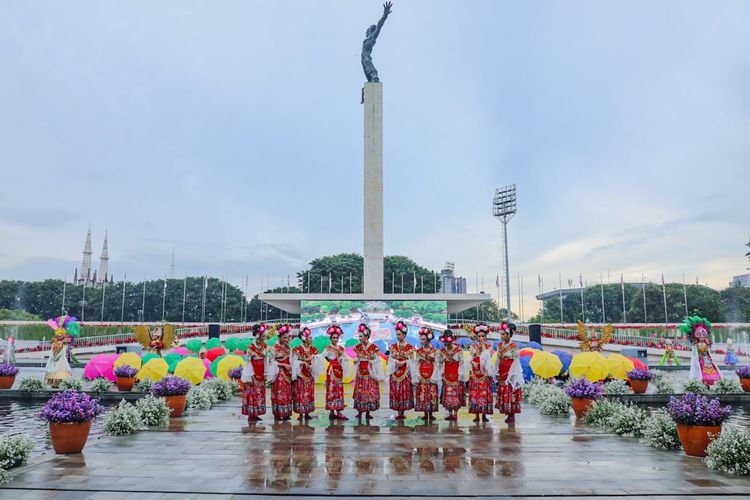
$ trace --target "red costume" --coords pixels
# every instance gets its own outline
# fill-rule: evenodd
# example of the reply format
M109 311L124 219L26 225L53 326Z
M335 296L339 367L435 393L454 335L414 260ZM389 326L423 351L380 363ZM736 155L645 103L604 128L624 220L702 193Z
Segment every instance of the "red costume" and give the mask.
M390 345L390 357L393 364L391 371L389 389L390 409L401 412L414 408L413 384L409 376L408 363L397 367L396 362L408 361L411 357L414 351L414 347L406 343L398 343Z
M482 344L473 344L470 349L470 362L469 379L469 413L480 415L493 414L493 408L492 379L487 373L487 368L490 366L492 349L492 345L486 342Z
M244 388L243 395L242 414L252 417L258 417L266 413L266 398L265 359L268 347L263 340L257 341L249 346L247 352L252 375L247 381L243 376Z
M356 377L353 398L354 402L353 407L360 412L369 412L379 409L380 401L379 383L376 374L381 367L373 365L380 362L379 355L379 349L374 344L368 343L367 348L360 344L356 345L354 349L358 360Z
M446 410L456 410L465 406L465 389L463 381L459 380L460 369L463 359L462 349L453 343L450 347L446 346L439 350L443 364L443 385L441 395L441 403Z
M311 345L308 350L303 344L294 348L294 355L297 360L302 363L296 378L292 384L292 396L294 412L305 415L315 412L315 382L312 371L312 367L314 356L318 355L319 351Z
M506 344L502 342L498 347L497 359L498 367L498 376L497 399L496 407L502 414L511 415L521 412L520 405L522 395L522 391L520 387L514 389L508 380L509 374L514 362L518 362L519 356L519 349L517 344L512 341Z
M325 409L329 411L340 411L344 409L344 400L343 379L344 373L342 363L347 361L343 359L344 353L344 347L329 345L325 347L324 356L329 362L326 372L326 402Z
M431 346L420 348L416 350L416 356L418 371L418 377L416 384L415 410L421 412L435 412L439 410L438 401L438 385L432 382L432 377L435 370L436 356L437 350Z
M272 412L275 418L281 419L290 417L292 413L292 398L291 371L290 367L278 365L278 373L272 384L271 393ZM290 353L290 348L278 342L274 345L272 352L273 359L279 364L285 364L291 366Z

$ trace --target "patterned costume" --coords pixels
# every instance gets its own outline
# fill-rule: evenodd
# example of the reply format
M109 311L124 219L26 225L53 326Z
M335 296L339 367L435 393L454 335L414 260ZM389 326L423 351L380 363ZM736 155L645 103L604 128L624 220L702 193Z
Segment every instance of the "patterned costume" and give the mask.
M265 366L268 347L263 340L257 340L248 347L247 354L249 360L243 372L241 380L244 384L242 414L251 417L258 417L266 413L266 374Z
M520 365L519 352L519 348L517 344L511 341L507 343L502 343L498 346L497 359L498 372L497 379L498 380L496 408L502 413L508 415L516 414L521 412L520 405L522 397L523 374Z
M356 368L356 377L353 398L354 402L353 407L360 412L369 412L379 409L380 401L379 380L381 379L382 368L380 364L379 349L374 344L368 343L366 347L361 343L354 347L357 359Z
M454 343L439 350L440 356L442 376L442 389L440 397L440 401L444 408L448 410L456 410L462 407L466 406L465 397L465 376L462 369L463 355L462 349Z
M326 371L326 400L325 409L329 411L340 411L345 408L344 399L343 378L348 368L348 364L344 358L344 347L329 345L325 347L323 354L325 358L329 362Z
M54 331L54 335L51 347L51 351L45 369L45 382L53 388L57 388L62 380L66 379L72 376L72 371L68 359L68 329L78 331L78 324L75 318L66 315L51 319L46 322Z
M664 353L660 362L659 361L659 366L664 366L665 364L670 366L674 363L678 368L681 364L675 353L675 348L673 340L668 338L664 342Z
M277 342L271 351L272 365L274 367L269 377L273 381L271 389L271 393L272 413L276 419L285 419L291 416L292 412L291 360L291 351L289 347ZM290 366L281 366L281 364L288 365Z
M476 343L471 346L468 360L466 370L469 375L469 388L468 393L469 405L469 413L480 415L493 414L492 374L491 369L492 345L486 342L482 344Z
M319 351L311 345L308 349L304 344L293 348L293 360L292 364L293 368L292 396L294 413L295 412L305 416L315 411L315 380L317 374L315 368L317 357Z
M436 361L437 349L431 346L426 347L422 347L416 350L415 371L413 375L413 381L416 387L415 394L415 410L421 412L435 412L439 410L438 399L438 386L432 379L436 369Z
M714 362L710 354L710 343L711 345L710 332L711 324L707 319L695 316L684 320L680 327L681 332L690 338L694 345L692 351L690 373L690 379L700 380L707 386L711 386L721 378L721 374Z
M401 412L414 408L414 402L413 387L408 368L408 363L397 367L396 362L401 361L409 361L414 351L414 347L404 342L391 345L387 372L390 381L389 388L390 409Z
M725 365L729 366L733 366L738 363L738 359L735 353L734 343L732 339L728 339L726 343L726 347L727 347L725 356L723 361Z
M578 325L579 347L584 352L600 352L603 350L603 346L609 342L614 330L613 326L609 324L603 327L602 332L600 337L598 337L596 331L594 330L589 334L586 327L583 322L579 320Z

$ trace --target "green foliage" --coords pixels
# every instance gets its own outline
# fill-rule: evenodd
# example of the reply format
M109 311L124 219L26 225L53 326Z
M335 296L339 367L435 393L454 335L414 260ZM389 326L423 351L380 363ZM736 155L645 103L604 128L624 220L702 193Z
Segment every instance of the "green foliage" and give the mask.
M547 388L539 392L542 396L537 398L539 400L538 407L541 414L548 415L555 415L566 416L569 414L570 406L570 399L563 390L553 385L548 385Z
M648 413L646 409L632 404L626 404L618 403L613 413L608 420L608 427L614 434L636 437L641 437L644 425L648 417Z
M619 379L606 382L603 386L603 395L612 395L629 394L630 392L629 387L625 381Z
M62 390L70 390L83 391L84 385L83 381L81 379L70 377L69 378L62 380L59 387Z
M146 393L150 393L153 381L149 379L144 379L142 380L138 380L135 384L133 388L134 392Z
M90 384L89 390L95 392L103 392L111 390L112 386L112 382L107 379L103 377L98 377L93 380Z
M682 389L684 393L693 392L691 393L705 394L709 391L704 384L700 380L691 379L683 384Z
M597 427L605 428L609 426L610 419L619 409L621 403L606 398L602 398L595 401L590 408L585 414L583 418L584 423Z
M148 394L144 397L139 399L136 403L136 407L140 413L143 425L150 427L166 425L169 421L169 417L171 410L168 406L165 399Z
M711 389L713 393L720 394L738 394L744 392L741 386L738 381L733 379L727 378L721 378L712 385Z
M40 316L29 313L24 310L18 310L0 309L0 321L41 321L42 319Z
M21 380L17 387L18 390L22 391L37 392L49 390L51 389L47 384L43 378L38 376L28 376Z
M21 434L13 435L5 434L0 437L0 469L8 469L20 466L27 463L35 446L34 442L27 434Z
M212 378L203 381L200 385L200 389L213 393L217 401L224 401L229 400L233 397L235 390L231 383L223 381L217 378Z
M128 435L136 433L143 428L143 423L140 412L134 405L129 403L122 399L119 404L115 407L106 412L104 419L103 428L104 432L109 435Z
M13 480L14 475L10 472L3 469L0 469L0 486L8 483Z
M665 409L658 409L643 423L641 442L650 446L657 448L672 450L676 450L681 447L675 423L668 413Z
M211 408L213 399L207 388L203 387L191 387L186 396L186 407L196 410L207 410Z
M750 474L750 433L743 429L729 425L725 425L722 429L721 434L710 442L707 451L708 454L705 463L709 468L736 475L746 475Z

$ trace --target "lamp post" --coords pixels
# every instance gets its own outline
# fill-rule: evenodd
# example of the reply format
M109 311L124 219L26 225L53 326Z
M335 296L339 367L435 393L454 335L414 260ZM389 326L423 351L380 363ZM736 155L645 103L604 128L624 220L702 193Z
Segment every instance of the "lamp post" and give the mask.
M516 185L511 185L496 189L493 201L493 215L500 220L503 226L504 270L505 276L506 298L506 308L508 320L512 319L509 271L508 246L507 237L507 225L516 212Z

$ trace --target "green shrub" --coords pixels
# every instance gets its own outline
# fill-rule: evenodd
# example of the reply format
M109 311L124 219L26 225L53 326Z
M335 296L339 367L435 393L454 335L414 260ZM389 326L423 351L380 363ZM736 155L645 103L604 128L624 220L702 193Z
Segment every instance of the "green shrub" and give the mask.
M156 397L150 394L136 401L136 407L140 413L143 425L150 427L166 425L169 421L169 416L171 411L164 398Z
M603 385L603 395L615 395L630 394L630 389L626 382L618 379L607 382Z
M49 390L51 389L47 384L43 378L38 376L28 376L21 380L17 387L21 391L37 392Z
M34 442L28 435L24 434L10 435L7 434L0 437L0 469L8 469L22 465L28 461L35 446Z
M103 429L106 434L111 435L128 435L136 433L143 428L143 422L139 410L133 405L122 399L119 404L115 407L106 412L104 419Z
M736 475L750 475L750 433L740 428L729 425L724 425L720 435L711 441L708 447L705 462L709 468Z
M212 404L212 397L208 390L200 387L191 387L186 396L186 407L196 410L207 410L211 408Z
M213 378L202 381L199 388L212 392L218 401L223 401L230 400L235 393L232 387L231 383L222 380L218 378Z
M91 382L90 387L90 391L97 392L103 392L111 390L112 386L112 382L107 379L103 377L97 377Z
M740 384L737 380L726 378L721 378L713 384L711 388L714 393L719 394L735 394L744 392Z
M606 398L602 398L594 402L583 418L584 423L596 427L606 428L609 424L609 420L622 404L616 401L613 401Z
M61 381L59 388L62 390L70 390L83 391L84 385L82 380L70 377Z
M9 483L14 478L13 474L3 469L0 469L0 485L3 485Z
M658 409L645 421L642 430L642 435L641 442L653 447L671 450L678 450L681 446L677 432L675 423L665 409Z
M701 381L693 379L691 379L683 384L682 388L684 393L690 392L700 394L706 394L708 391L705 385Z
M562 389L549 385L550 389L543 391L544 396L539 403L538 406L540 413L547 415L568 415L570 408L570 399Z
M675 390L672 384L662 376L661 377L653 379L655 390L655 394L670 395L675 394Z
M135 384L133 388L135 392L147 393L151 393L151 387L153 383L151 379L144 379L142 380L138 380Z
M645 422L648 418L648 413L646 409L632 404L619 404L609 419L608 424L609 429L616 434L635 437L641 437Z

